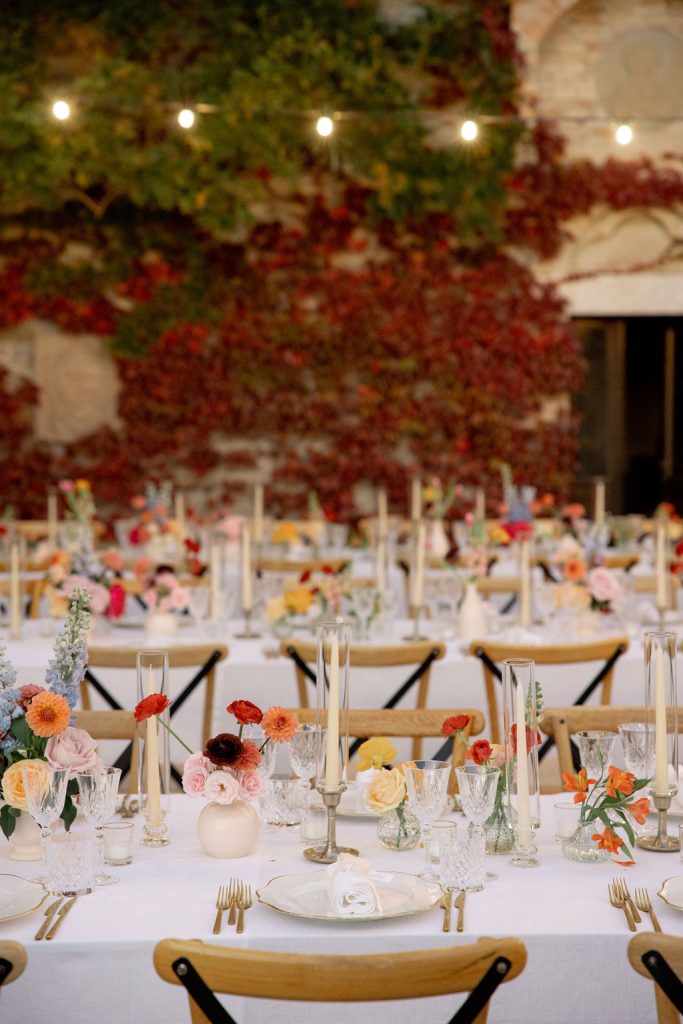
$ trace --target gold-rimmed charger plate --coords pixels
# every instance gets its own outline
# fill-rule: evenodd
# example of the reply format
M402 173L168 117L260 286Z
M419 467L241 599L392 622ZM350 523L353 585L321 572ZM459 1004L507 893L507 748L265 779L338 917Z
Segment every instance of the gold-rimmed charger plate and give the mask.
M413 915L430 909L441 901L444 892L439 885L412 874L401 872L371 872L370 876L377 891L381 906L375 913L363 915L343 915L335 912L329 900L328 889L329 878L326 869L301 874L277 876L255 893L260 903L286 915L327 922L338 921L346 923L374 921Z
M49 894L41 883L11 874L0 874L0 922L14 919L32 912L40 907Z
M664 880L660 889L657 894L665 903L674 908L683 911L683 875L673 876Z

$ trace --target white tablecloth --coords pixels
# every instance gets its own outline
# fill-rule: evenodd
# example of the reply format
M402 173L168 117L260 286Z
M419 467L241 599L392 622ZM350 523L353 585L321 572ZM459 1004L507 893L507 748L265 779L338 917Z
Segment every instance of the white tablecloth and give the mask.
M330 924L284 916L257 903L247 914L245 934L240 936L226 926L219 941L212 936L217 886L236 875L257 889L276 875L317 870L303 858L297 828L262 836L255 854L237 861L214 860L201 853L194 824L204 802L174 796L170 819L171 845L158 851L136 846L134 864L117 870L122 882L79 899L54 941L34 943L33 937L41 920L40 912L0 924L0 938L16 939L27 945L29 964L25 975L0 993L0 1020L25 1024L43 1024L47 1019L77 1024L166 1024L188 1020L185 991L158 981L152 965L153 946L162 937L197 938L240 947L282 951L359 954L429 948L474 940L477 936L516 935L526 943L529 963L519 979L501 988L493 999L490 1021L495 1024L655 1024L653 987L628 967L626 949L630 935L622 912L609 906L606 884L616 874L626 874L630 885L648 887L664 931L683 936L683 916L654 895L665 877L683 872L676 853L666 857L638 850L636 867L624 870L609 862L592 866L567 862L553 838L552 798L543 798L543 823L539 838L540 867L527 871L512 867L507 856L489 858L489 866L500 878L467 899L464 934L441 932L442 912L437 908L415 916L376 923L347 922ZM454 1000L446 997L417 1003L377 1004L369 1010L350 1004L324 1011L329 1024L355 1024L365 1014L402 1024L425 1018L438 1024L453 1015ZM397 854L382 849L376 838L374 823L341 818L338 830L339 841L354 845L381 870L419 871L423 851ZM233 1001L228 1005L238 1023L309 1024L323 1019L320 1006ZM11 862L3 843L0 847L0 871L35 878L41 865Z

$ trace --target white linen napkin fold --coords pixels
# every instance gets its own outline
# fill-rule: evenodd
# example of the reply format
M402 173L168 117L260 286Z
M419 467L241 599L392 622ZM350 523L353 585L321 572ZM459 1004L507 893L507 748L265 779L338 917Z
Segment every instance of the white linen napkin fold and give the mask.
M369 876L370 864L367 860L345 853L340 853L337 862L327 867L329 899L335 913L345 916L350 915L369 915L381 911L380 900L376 889Z

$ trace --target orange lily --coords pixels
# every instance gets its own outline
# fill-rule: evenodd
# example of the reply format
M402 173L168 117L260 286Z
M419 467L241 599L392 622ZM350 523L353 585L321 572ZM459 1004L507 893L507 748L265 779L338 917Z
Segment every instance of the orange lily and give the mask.
M611 829L607 828L601 833L594 833L591 838L596 841L599 848L607 850L612 853L617 853L623 844L623 840L616 835Z
M617 798L619 794L626 796L630 795L633 791L633 784L635 780L635 774L621 770L613 766L608 766L608 778L605 784L605 790L608 795L613 798Z
M637 823L642 826L645 822L646 818L650 811L650 802L648 798L643 797L638 800L629 804L625 804L623 809L629 812Z
M586 769L582 768L577 775L566 772L562 773L563 786L566 791L575 793L574 798L574 803L580 803L586 800L587 794L588 786L595 783L595 779L588 779Z

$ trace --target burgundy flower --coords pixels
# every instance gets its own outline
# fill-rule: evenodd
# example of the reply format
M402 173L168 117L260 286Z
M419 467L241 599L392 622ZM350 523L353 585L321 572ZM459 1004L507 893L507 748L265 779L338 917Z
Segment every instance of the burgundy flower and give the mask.
M236 735L223 733L211 738L207 743L204 749L204 756L219 767L235 767L236 763L240 761L244 754L244 744Z

